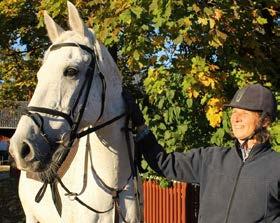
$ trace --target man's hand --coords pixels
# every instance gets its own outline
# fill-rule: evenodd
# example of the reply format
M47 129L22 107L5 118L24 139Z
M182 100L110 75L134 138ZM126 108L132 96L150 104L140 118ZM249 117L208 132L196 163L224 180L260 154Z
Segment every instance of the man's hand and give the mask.
M126 103L127 109L131 118L132 122L135 127L139 127L144 125L145 121L139 107L136 103L134 99L130 93L127 89L123 88L122 95Z

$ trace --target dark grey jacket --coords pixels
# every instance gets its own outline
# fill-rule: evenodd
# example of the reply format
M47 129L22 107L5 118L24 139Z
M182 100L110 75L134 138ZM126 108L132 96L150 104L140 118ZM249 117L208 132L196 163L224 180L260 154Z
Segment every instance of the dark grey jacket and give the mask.
M213 147L193 149L185 153L178 153L176 152L167 154L157 142L153 135L150 133L137 143L144 156L151 168L161 175L169 179L186 182L195 182L200 184L200 198L199 223L267 223L280 223L280 154L272 150L269 143L257 145L252 150L247 160L243 162L241 156L240 149L235 148L231 149Z

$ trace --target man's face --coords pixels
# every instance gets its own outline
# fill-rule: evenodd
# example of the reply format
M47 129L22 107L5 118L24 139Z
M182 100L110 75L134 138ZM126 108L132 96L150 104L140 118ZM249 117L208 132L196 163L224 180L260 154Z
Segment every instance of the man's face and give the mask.
M251 135L256 128L256 127L258 124L260 117L258 112L255 112L237 108L233 108L232 110L231 119L231 123L234 136L239 140L242 140Z

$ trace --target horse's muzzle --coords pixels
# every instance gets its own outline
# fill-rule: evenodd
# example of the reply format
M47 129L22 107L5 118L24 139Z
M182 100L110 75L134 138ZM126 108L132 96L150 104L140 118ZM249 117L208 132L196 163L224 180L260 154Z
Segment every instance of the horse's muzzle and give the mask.
M37 142L26 139L22 142L17 144L16 139L14 142L13 139L12 137L10 146L9 151L15 162L18 169L27 171L32 172L39 172L44 170L47 166L51 159L50 148L50 146L44 143Z

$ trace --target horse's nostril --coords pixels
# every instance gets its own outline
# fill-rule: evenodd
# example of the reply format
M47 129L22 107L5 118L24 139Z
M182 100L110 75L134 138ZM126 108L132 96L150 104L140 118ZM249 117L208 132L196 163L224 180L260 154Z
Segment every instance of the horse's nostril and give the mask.
M27 157L30 153L31 151L29 145L25 143L24 142L21 150L21 156L23 159Z

